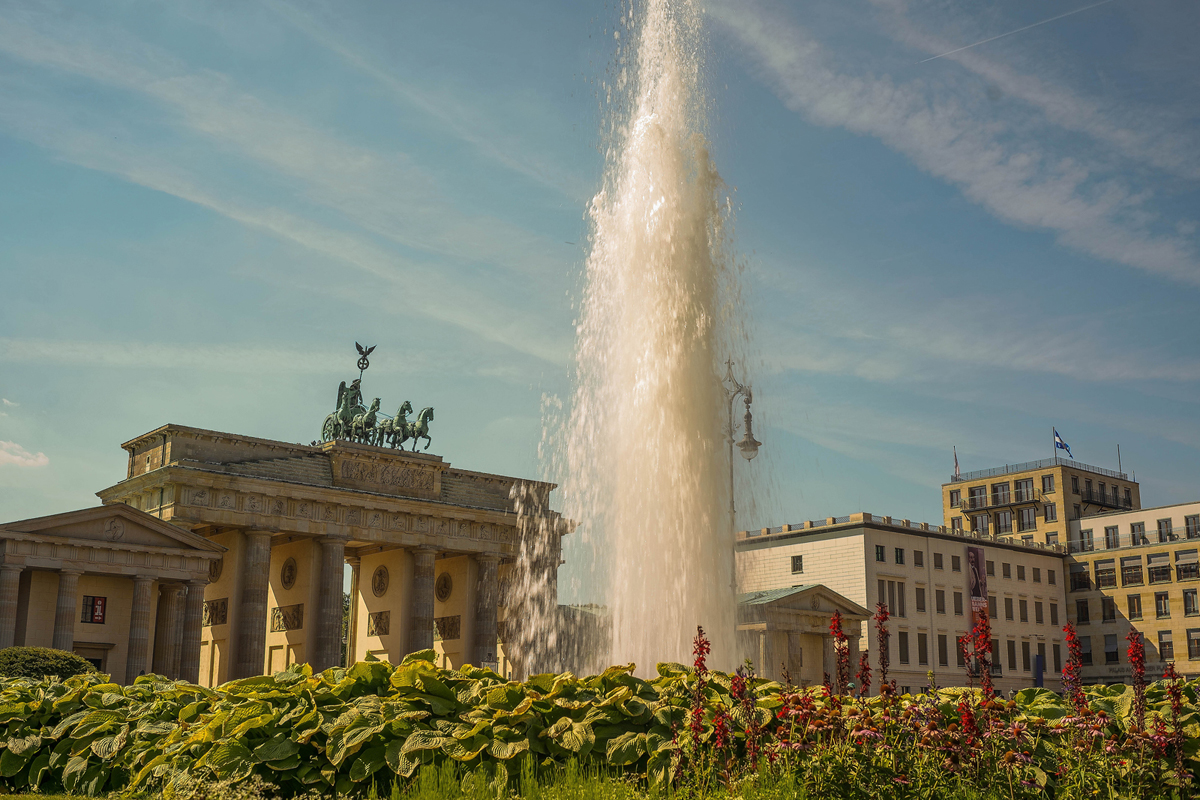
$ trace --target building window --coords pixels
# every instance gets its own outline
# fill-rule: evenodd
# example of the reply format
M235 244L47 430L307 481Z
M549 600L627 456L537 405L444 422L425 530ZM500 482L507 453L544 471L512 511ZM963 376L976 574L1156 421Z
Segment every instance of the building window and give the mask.
M1034 500L1033 479L1030 478L1026 479L1022 479L1014 481L1015 501L1018 503L1030 502Z
M899 663L904 664L909 664L909 641L907 632L901 631L898 635Z
M1085 591L1090 590L1090 577L1088 572L1087 564L1072 564L1070 567L1070 589L1072 592L1077 591Z
M1101 597L1102 609L1102 622L1108 622L1115 621L1116 617L1116 606L1115 599L1110 597Z
M983 535L987 535L989 532L990 515L986 514L972 516L972 530L978 532Z
M961 534L963 529L962 520L962 516L956 516L951 519L951 529L953 533Z
M928 649L927 634L919 632L917 635L918 665L928 665Z
M1024 565L1017 565L1017 581L1026 581L1026 570Z
M951 568L952 572L962 572L961 561L961 557L956 555L951 555Z
M1116 564L1115 559L1106 559L1102 560L1098 560L1094 563L1096 587L1114 587L1117 585L1116 576Z
M958 667L966 667L965 654L969 637L965 636L958 636L956 639L956 663Z
M1091 636L1083 636L1079 637L1081 648L1081 664L1084 666L1092 666L1092 659Z
M1158 648L1161 661L1169 661L1174 658L1173 651L1173 646L1172 631L1168 630L1159 632L1158 636L1159 642Z
M984 508L987 506L987 491L986 486L979 486L968 488L968 508L972 510Z
M989 613L989 617L992 619L998 619L998 603L996 595L989 595L988 601Z
M943 555L940 553L933 553L933 564L934 568L939 570L944 569L943 562Z
M1121 558L1122 586L1134 586L1143 584L1142 560L1140 556L1131 556Z
M1017 665L1016 646L1016 641L1011 639L1007 641L1008 668L1011 670L1016 670Z
M1190 660L1200 659L1200 629L1188 629L1186 633L1188 645L1188 655Z
M1106 549L1114 549L1119 548L1119 535L1117 526L1106 526L1104 530L1105 532L1105 545Z
M1172 542L1175 538L1172 532L1172 519L1163 519L1157 521L1158 543Z
M1043 493L1054 492L1054 475L1044 475L1042 478L1042 489Z
M1002 563L1002 573L1003 577L1011 579L1011 563Z
M1041 569L1033 566L1032 571L1033 582L1037 583L1041 583Z
M1076 600L1076 624L1081 625L1090 624L1090 613L1088 600L1084 599Z
M938 614L946 614L945 599L945 591L940 589L935 591L935 609Z
M895 548L894 551L895 564L899 565L903 565L905 563L904 558L904 548Z
M944 634L938 634L938 662L939 666L946 667L948 666L948 637Z
M93 624L105 624L107 598L98 596L84 596L82 604L82 613L81 622Z
M1090 552L1094 550L1094 545L1092 531L1089 529L1080 531L1080 537L1078 546L1080 551L1086 552Z
M1091 479L1085 479L1084 484L1084 494L1090 499L1093 494L1093 485Z
M986 563L986 575L995 577L995 566L994 561L988 560Z
M1188 589L1183 591L1184 609L1185 616L1194 616L1200 613L1200 609L1197 604L1197 589Z
M1117 634L1108 634L1104 636L1105 644L1105 664L1119 664Z
M990 651L994 658L992 665L991 673L993 677L1001 677L1002 673L1000 653L1000 641L992 638Z
M1005 483L993 484L992 488L993 502L994 505L1007 505L1010 501L1010 483L1004 482Z
M923 551L919 550L913 550L913 562L915 567L923 567Z
M1175 552L1176 572L1176 579L1180 581L1200 579L1200 556L1195 548L1191 550L1183 550Z
M1044 520L1046 523L1057 521L1057 516L1056 503L1051 502L1044 505Z
M1159 553L1149 555L1147 559L1148 564L1149 580L1150 584L1165 583L1169 583L1171 579L1170 553Z
M1081 508L1080 504L1073 504L1074 519L1080 519L1082 515L1081 512Z
M1028 531L1036 529L1036 507L1021 508L1018 513L1018 527L1019 531Z
M1127 596L1128 610L1128 616L1130 620L1142 620L1142 611L1140 598L1140 594L1131 594Z
M955 489L949 491L949 498L950 506L954 508L961 506L961 490Z
M1170 617L1170 613L1169 596L1167 592L1157 592L1155 596L1156 618L1161 619Z
M915 589L915 593L916 611L924 613L926 610L926 590L920 586Z
M885 546L881 545L875 545L875 558L876 562L886 562L886 550Z
M905 583L880 579L878 585L880 602L885 603L891 615L899 617L905 617Z
M1004 598L1005 614L1005 619L1008 621L1014 621L1014 609L1013 598L1009 597Z
M1012 533L1012 511L1001 511L996 514L996 525L998 534L1008 533Z
M1031 672L1031 643L1027 640L1021 641L1022 669L1025 672Z
M1078 476L1071 476L1071 480L1072 492L1075 494L1079 494L1079 483Z
M1061 653L1060 644L1056 643L1052 643L1053 669L1055 673L1061 673Z
M1036 624L1044 624L1043 602L1039 601L1034 601L1035 621Z
M1056 585L1056 570L1050 569L1047 572L1048 584L1052 585Z
M1028 623L1028 605L1027 600L1023 599L1018 600L1019 614L1019 618L1021 622Z
M1200 515L1191 515L1185 517L1185 529L1187 538L1191 539L1200 537Z
M1145 525L1142 521L1136 523L1131 523L1130 529L1131 531L1131 545L1144 545L1150 543L1145 534Z
M964 612L963 593L959 591L955 591L953 595L954 607L954 613L958 616L963 616Z
M791 558L791 570L792 574L796 574L803 573L803 555L793 555Z
M1058 613L1058 607L1056 603L1050 603L1049 605L1051 626L1058 626L1059 622Z
M1057 532L1050 532L1045 535L1046 545L1058 545L1058 536Z
M1037 654L1041 661L1041 665L1044 672L1047 669L1046 654L1046 647L1044 642L1038 642L1037 647Z

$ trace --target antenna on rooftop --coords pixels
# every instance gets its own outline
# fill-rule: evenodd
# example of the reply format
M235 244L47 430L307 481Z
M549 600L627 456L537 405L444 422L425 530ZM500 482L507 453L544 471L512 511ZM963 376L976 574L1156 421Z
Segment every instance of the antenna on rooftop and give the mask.
M1118 462L1118 472L1123 472L1121 464L1121 460L1120 447L1118 442L1117 446Z

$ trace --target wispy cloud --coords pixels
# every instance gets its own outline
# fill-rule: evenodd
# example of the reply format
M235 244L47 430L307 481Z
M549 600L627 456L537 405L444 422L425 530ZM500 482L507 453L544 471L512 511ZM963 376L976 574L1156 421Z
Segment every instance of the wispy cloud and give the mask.
M1081 133L1127 158L1188 179L1200 178L1200 146L1188 113L1151 105L1132 98L1100 100L1044 74L1048 66L1044 61L1034 65L1006 63L984 52L964 50L943 56L984 79L1004 96L1016 98L1036 108L1046 121L1064 130ZM968 37L981 33L970 14L956 13L963 9L942 4L927 8L901 0L871 0L885 12L880 28L894 40L925 53L941 53L953 47L951 36Z
M5 398L0 398L2 400L2 404L7 407L16 407L20 404Z
M886 76L840 71L831 55L807 31L780 14L749 0L714 4L711 15L748 51L762 78L789 108L803 113L815 123L873 136L907 157L921 169L960 188L964 195L1009 224L1053 231L1061 244L1087 254L1193 285L1200 285L1200 264L1192 238L1154 229L1161 222L1149 202L1151 192L1133 187L1099 162L1092 163L1068 153L1057 153L1017 125L919 79L900 83Z
M367 50L348 41L336 32L329 18L321 17L283 0L267 0L266 5L319 45L334 53L352 67L385 87L408 106L423 112L453 136L469 145L486 158L510 170L574 198L582 197L587 188L579 177L512 138L501 135L494 120L483 119L478 110L463 105L444 91L435 95L403 79L385 66Z
M49 458L43 453L39 452L35 454L30 452L20 445L14 442L0 440L0 466L11 465L20 468L45 466L49 464Z

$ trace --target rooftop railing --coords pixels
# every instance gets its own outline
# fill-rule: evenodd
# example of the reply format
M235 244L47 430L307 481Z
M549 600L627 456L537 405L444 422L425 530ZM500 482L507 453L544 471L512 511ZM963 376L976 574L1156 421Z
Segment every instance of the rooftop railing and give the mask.
M1067 466L1074 469L1123 480L1130 480L1126 473L1114 471L1085 464L1074 460L1055 457L1050 459L1046 459L963 473L958 476L951 476L950 483L967 482L985 478L1041 469L1057 466Z

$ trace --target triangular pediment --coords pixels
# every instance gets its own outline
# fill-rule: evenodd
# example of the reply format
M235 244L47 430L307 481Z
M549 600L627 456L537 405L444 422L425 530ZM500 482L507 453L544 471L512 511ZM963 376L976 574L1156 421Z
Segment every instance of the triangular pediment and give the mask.
M201 536L124 504L112 504L48 516L0 524L0 537L7 533L18 533L71 540L213 552L224 552L226 548Z
M843 617L851 619L856 618L865 620L873 616L869 610L821 584L812 584L740 594L738 600L742 609L783 609L831 616L835 611L839 611Z

